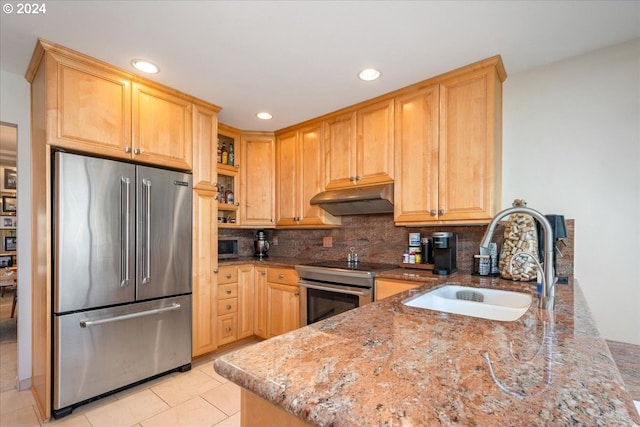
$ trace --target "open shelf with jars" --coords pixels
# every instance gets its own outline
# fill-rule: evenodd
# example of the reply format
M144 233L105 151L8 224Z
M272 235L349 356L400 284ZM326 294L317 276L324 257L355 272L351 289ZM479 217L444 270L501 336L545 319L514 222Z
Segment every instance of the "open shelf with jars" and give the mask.
M218 202L218 207L217 218L219 227L228 228L238 227L238 213L239 205L236 191L239 187L239 170L234 151L237 147L236 139L222 134L218 134L217 176L216 186L218 190L216 198Z

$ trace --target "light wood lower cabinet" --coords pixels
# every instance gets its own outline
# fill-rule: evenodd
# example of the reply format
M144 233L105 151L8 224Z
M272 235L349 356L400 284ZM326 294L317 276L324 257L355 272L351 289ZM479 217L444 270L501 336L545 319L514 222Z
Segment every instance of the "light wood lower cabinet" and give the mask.
M375 301L380 300L388 297L405 291L411 289L419 287L423 285L423 283L416 282L412 281L407 281L388 279L375 279Z
M255 289L254 274L254 266L250 264L237 266L238 290L238 317L237 338L240 339L254 335L254 315L255 311L254 300Z
M196 189L193 192L193 252L192 285L193 290L192 299L192 356L197 356L214 351L217 347L216 339L217 329L215 324L216 314L217 294L214 273L217 261L217 242L216 223L212 220L215 216L216 208L215 192Z
M224 345L245 337L253 335L254 286L253 271L253 264L236 266L226 266L219 268L217 288L217 329L218 345Z
M255 309L254 326L254 334L258 337L265 339L267 338L267 267L261 266L256 266L254 276L255 284L254 305Z
M261 268L256 268L256 306L255 335L266 339L300 328L299 314L300 298L298 282L300 278L294 268Z

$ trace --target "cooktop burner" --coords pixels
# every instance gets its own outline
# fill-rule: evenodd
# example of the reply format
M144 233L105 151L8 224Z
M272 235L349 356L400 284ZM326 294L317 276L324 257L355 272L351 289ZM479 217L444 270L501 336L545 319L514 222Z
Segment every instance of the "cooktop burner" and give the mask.
M333 269L343 269L353 271L372 272L376 272L394 269L397 268L397 265L380 263L358 262L357 263L335 260L337 261L324 261L302 264L305 266Z

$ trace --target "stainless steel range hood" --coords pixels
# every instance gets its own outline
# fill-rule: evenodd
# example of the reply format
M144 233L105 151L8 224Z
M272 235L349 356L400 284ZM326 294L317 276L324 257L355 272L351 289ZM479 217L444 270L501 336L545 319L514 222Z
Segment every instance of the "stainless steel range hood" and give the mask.
M362 187L356 186L346 189L329 190L318 194L311 199L310 204L319 206L334 216L373 214L393 213L393 184L386 184L382 185L368 186Z

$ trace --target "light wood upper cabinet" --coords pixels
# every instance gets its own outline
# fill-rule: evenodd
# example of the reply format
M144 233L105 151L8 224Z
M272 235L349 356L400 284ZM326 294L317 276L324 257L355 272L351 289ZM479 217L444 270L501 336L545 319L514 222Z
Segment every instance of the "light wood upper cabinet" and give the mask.
M240 167L240 225L244 227L254 227L271 228L275 227L275 138L272 133L262 132L253 132L241 134L241 153L242 163Z
M442 221L490 221L499 209L501 194L501 137L502 85L495 67L491 67L443 82L441 89L439 164L439 196L438 219Z
M325 189L343 188L355 185L369 185L393 182L394 170L394 107L393 98L365 106L348 113L342 113L325 121L325 148L327 181Z
M132 138L133 160L151 163L159 162L168 167L191 170L192 164L192 105L190 101L181 97L138 83L134 83L132 93Z
M192 113L193 121L193 187L199 189L205 189L211 191L216 191L215 185L216 181L216 162L217 132L218 126L217 111L202 105L194 104Z
M357 142L356 155L356 184L363 185L387 183L393 182L394 176L394 100L390 99L356 110L356 138Z
M436 220L438 205L438 142L439 120L439 86L435 85L397 97L395 101L395 118L396 172L394 190L394 215L396 223L410 223L424 221L432 218Z
M129 160L182 170L191 171L193 166L192 113L194 103L205 103L188 95L139 77L90 57L43 40L39 40L27 73L27 79L32 79L40 68L45 70L45 80L46 136L48 144L81 152L119 159ZM217 114L218 107L209 104L210 109Z
M69 57L59 52L42 52L46 75L47 143L54 146L94 153L129 160L131 144L131 81L116 70Z
M333 216L317 206L311 206L310 199L324 189L323 129L321 124L316 124L287 132L277 136L276 147L276 205L277 219L276 226L281 227L304 227L333 226L341 223L340 219Z
M329 189L346 187L354 185L356 177L356 127L355 112L350 112L329 118L324 123L325 152L326 182L325 188Z
M441 224L471 224L488 222L499 210L501 182L501 91L504 72L500 58L493 58L478 65L474 64L468 72L461 69L448 79L443 79L431 86L421 88L419 92L396 97L396 143L397 147L394 218L397 225Z

